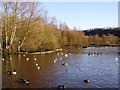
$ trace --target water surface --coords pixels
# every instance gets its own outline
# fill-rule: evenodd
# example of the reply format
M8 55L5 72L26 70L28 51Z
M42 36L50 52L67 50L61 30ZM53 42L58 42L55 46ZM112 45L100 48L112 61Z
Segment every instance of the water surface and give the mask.
M65 51L59 53L41 54L36 54L38 55L33 54L29 54L23 55L25 54L17 55L11 55L4 57L5 59L6 60L2 61L3 70L3 88L53 88L58 86L59 85L65 85L66 88L118 88L118 47L96 47L98 48L92 47L88 47L90 48L78 49L71 49L63 50ZM18 82L19 79L29 79L30 81L30 85L24 85ZM10 70L14 70L14 68L17 72L17 76L11 76L6 73ZM89 84L83 82L84 79L88 79L92 82L88 83ZM63 61L64 63L68 63L68 65L62 65ZM36 65L37 64L38 64L40 68L39 70ZM95 54L93 55L87 55L90 53ZM69 57L65 57L65 54L69 55L67 56ZM29 58L29 60L26 60L26 58ZM36 58L38 60L33 60ZM58 59L55 61L53 60ZM98 55L96 54L99 53Z

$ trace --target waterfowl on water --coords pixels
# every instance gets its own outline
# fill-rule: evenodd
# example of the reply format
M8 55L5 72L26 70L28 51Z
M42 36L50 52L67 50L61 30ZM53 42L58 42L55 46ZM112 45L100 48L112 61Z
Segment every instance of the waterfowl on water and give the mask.
M118 60L117 56L115 59Z
M34 58L34 60L37 60L37 58Z
M87 54L90 55L90 53Z
M29 58L26 58L27 61L29 61Z
M62 55L64 54L62 53L61 53Z
M56 63L56 60L54 60L54 63Z
M15 70L12 72L14 76L15 74L16 76L17 72Z
M57 89L59 89L63 90L64 89L64 85L60 86L57 86Z
M65 54L65 57L68 57L68 54Z
M6 59L2 58L3 61Z
M36 63L36 66L38 66L38 63Z
M25 84L29 85L29 80L23 79L19 79L19 83Z
M58 60L56 59L55 59L56 61Z
M38 65L37 69L39 70L40 68Z
M8 71L8 75L16 75L17 73L15 70L13 71Z
M68 64L69 63L64 64L67 66Z
M90 83L90 80L87 79L83 81L86 83Z
M13 75L12 71L8 71L8 75Z
M59 53L56 54L59 55Z
M67 66L69 64L64 62L63 61L62 65L66 65Z

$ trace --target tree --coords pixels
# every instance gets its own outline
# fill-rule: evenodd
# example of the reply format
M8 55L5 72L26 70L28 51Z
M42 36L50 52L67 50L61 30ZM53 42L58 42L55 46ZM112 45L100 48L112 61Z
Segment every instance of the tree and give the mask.
M25 34L18 46L18 50L20 50L20 49L23 45L26 38L28 34L30 25L34 22L39 20L40 18L40 14L38 8L37 10L38 3L34 2L9 2L11 3L7 2L3 2L3 3L2 7L4 8L4 12L2 12L3 14L3 21L4 23L2 24L3 28L4 29L2 29L4 33L3 36L6 39L3 39L3 43L5 40L6 48L4 49L11 51L11 49L12 51L11 46L13 46L13 42L15 41L14 39L16 38L16 34L19 30L23 29L24 26L25 28L24 27ZM13 25L11 27L9 22L8 24L8 22L10 21L7 19L11 19L11 21ZM8 32L10 32L10 36L8 38ZM10 30L8 30L8 26L10 26Z

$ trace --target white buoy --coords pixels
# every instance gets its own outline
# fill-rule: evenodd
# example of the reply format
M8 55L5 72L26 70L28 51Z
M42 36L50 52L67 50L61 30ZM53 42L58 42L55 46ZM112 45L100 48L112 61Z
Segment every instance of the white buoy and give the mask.
M10 61L12 59L10 56Z
M37 66L38 66L37 62L36 65Z
M29 61L29 58L26 58L27 61Z

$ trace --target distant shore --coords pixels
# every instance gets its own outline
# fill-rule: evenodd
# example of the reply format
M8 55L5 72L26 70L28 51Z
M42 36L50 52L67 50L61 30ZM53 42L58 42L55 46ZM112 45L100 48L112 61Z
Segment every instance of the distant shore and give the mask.
M3 53L3 54L47 54L47 53L56 53L56 52L60 52L63 51L63 48L60 48L60 49L55 49L55 50L41 50L41 51L21 51L21 52L14 52L14 53L11 52L11 53ZM82 49L82 48L88 48L88 47L120 47L120 46L117 46L117 45L104 45L104 46L100 46L100 45L90 45L90 46L74 47L74 46L69 46L69 47L67 46L67 47L64 47L64 48L71 48L72 47L72 48L81 48ZM2 53L2 52L1 53Z

